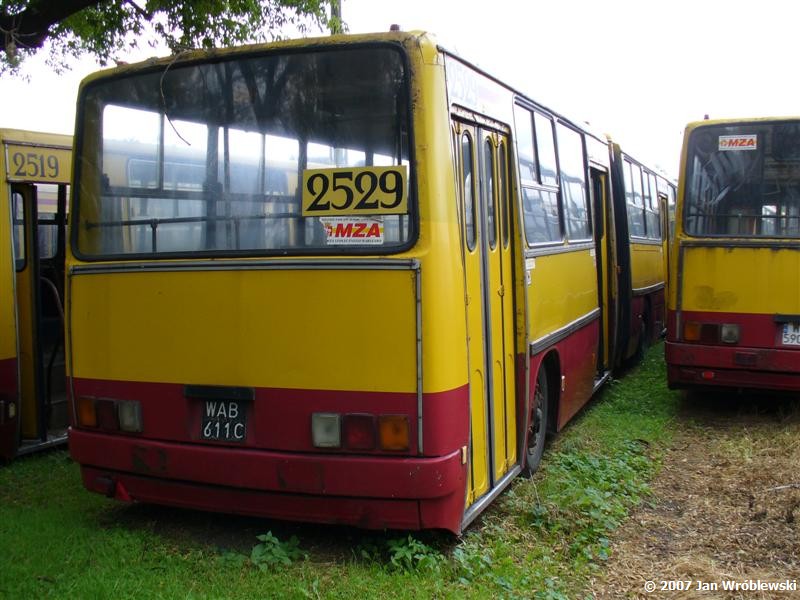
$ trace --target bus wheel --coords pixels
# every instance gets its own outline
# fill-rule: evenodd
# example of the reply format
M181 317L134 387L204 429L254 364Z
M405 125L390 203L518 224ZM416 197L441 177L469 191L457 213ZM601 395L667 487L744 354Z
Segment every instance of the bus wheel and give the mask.
M529 423L526 438L526 461L522 473L524 477L531 477L538 468L543 454L547 429L548 403L548 378L546 369L543 363L538 370L535 388L529 411Z

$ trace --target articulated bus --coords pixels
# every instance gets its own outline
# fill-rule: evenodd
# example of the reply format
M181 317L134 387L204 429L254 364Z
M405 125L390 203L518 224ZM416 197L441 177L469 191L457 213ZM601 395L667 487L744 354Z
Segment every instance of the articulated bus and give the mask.
M559 430L585 404L615 366L630 359L663 320L663 271L657 222L669 182L582 125L563 117L444 50L428 34L397 32L284 42L192 54L113 69L86 78L79 93L67 281L67 333L71 416L70 447L87 489L121 499L285 519L404 529L438 528L460 533L517 475L535 471L549 430Z
M755 389L800 392L800 118L760 118L756 119L712 120L690 123L685 132L679 182L675 239L670 260L667 341L665 348L670 388Z
M613 156L611 173L615 214L620 216L616 225L616 240L619 287L618 292L620 318L618 335L622 342L617 345L615 365L631 364L631 359L641 359L644 348L664 335L666 322L665 280L668 258L667 245L670 223L670 207L674 207L676 191L675 186L665 175L642 164L625 153L617 143L611 145Z
M19 455L67 441L67 408L63 311L67 197L71 170L71 136L8 129L0 129L0 170L3 180L0 190L0 461L7 461Z

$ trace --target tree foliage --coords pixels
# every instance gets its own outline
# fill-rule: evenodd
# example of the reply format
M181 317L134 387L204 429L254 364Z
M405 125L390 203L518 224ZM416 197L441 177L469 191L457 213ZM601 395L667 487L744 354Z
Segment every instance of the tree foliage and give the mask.
M341 0L28 0L0 0L0 33L3 37L0 49L0 73L16 73L23 59L46 48L49 53L49 64L57 70L63 69L69 57L92 55L103 64L125 58L126 53L139 47L145 39L152 47L163 43L173 52L191 48L209 48L275 39L285 26L292 26L303 34L311 28L342 30L338 16L329 17L329 9Z

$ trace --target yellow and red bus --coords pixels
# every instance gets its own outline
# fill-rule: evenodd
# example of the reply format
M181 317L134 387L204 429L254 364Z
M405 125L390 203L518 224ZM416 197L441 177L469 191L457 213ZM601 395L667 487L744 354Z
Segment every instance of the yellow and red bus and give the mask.
M424 32L337 36L193 53L94 74L82 83L78 104L67 309L69 379L72 403L70 447L87 489L121 499L288 519L402 529L438 528L459 532L520 473L529 474L539 465L547 430L558 430L585 404L618 362L635 354L642 327L631 327L633 297L647 297L657 261L641 260L641 273L631 276L627 208L616 208L616 161L622 160L641 187L631 202L645 211L641 185L647 180L649 210L657 210L649 171L617 152L605 137L548 109L445 50Z
M668 334L665 348L670 388L725 388L800 391L800 118L757 118L753 119L711 120L689 123L685 132L679 182L675 241L673 245L669 276Z
M7 461L20 454L67 441L67 407L65 370L63 309L67 198L71 168L71 136L0 128L0 173L3 179L0 189L0 460Z
M666 312L665 285L669 220L669 206L674 205L675 186L665 174L638 161L622 150L619 144L612 143L612 180L614 184L614 211L618 217L616 225L616 260L620 267L618 274L619 317L618 332L619 339L627 341L617 344L616 365L631 364L632 360L640 358L645 347L657 340L665 332Z

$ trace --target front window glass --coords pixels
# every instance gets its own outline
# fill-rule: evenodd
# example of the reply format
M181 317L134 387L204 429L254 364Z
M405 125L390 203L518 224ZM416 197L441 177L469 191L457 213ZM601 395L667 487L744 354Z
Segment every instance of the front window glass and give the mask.
M687 233L693 235L800 238L800 123L754 123L723 126L708 126L695 129L689 141L684 207L684 222Z
M169 253L227 253L342 252L360 248L382 253L405 245L411 237L411 182L408 89L402 56L396 48L372 47L240 57L218 62L171 66L167 69L97 82L86 90L81 104L84 112L77 232L78 251L87 255L149 255Z

